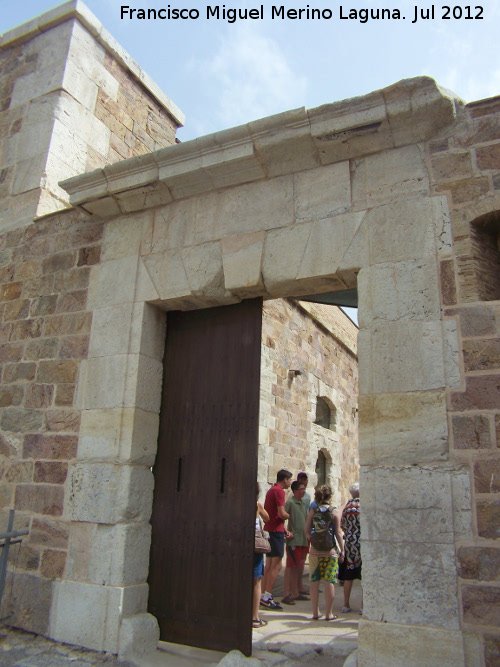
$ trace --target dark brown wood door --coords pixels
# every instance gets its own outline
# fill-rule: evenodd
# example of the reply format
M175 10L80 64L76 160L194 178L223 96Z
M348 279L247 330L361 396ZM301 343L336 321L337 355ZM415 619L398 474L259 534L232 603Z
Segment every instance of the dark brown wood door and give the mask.
M247 655L251 655L251 632L255 505L256 492L262 310L262 299L251 299L236 305L189 312L172 312L168 314L164 369L164 379L157 460L154 468L155 488L152 521L153 530L149 580L149 610L159 620L161 640L218 650L227 651L237 648Z

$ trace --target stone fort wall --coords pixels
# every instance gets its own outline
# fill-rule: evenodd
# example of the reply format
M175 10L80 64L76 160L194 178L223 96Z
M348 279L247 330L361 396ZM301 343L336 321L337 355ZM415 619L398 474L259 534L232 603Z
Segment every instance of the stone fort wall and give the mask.
M57 183L70 176L93 170L114 162L146 153L175 143L175 134L184 117L177 108L154 84L111 37L81 3L77 12L73 3L68 3L0 37L0 217L3 229L30 223L34 218L68 207L68 196Z

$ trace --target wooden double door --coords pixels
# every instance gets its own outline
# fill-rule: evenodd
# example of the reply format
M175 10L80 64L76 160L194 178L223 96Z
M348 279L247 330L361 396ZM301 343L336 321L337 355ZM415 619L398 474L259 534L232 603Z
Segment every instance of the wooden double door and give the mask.
M237 648L247 655L251 654L252 593L261 353L262 299L251 299L236 305L186 312L168 313L164 368L164 379L157 460L154 467L155 487L152 521L153 528L149 580L149 610L159 620L161 640L224 651Z

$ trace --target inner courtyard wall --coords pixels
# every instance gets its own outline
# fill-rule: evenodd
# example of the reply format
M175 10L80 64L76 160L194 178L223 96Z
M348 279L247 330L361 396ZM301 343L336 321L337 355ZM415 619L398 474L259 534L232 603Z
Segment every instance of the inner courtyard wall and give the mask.
M276 474L281 467L289 470L295 475L301 471L308 472L310 493L317 484L316 464L320 451L327 459L326 482L332 487L334 504L341 506L348 500L348 486L359 478L357 423L358 381L356 348L357 328L339 308L289 299L264 301L263 317L259 446L259 479L262 495L276 480ZM317 398L325 398L335 413L329 427L315 423ZM290 375L291 370L300 372Z

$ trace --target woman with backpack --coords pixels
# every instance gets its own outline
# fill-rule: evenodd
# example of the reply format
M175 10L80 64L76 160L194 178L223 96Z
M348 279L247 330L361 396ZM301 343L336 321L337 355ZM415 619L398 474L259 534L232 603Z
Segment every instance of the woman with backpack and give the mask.
M305 528L306 534L311 541L311 546L309 554L310 584L310 593L313 610L313 620L318 620L321 616L319 612L319 581L324 580L325 604L325 620L335 620L339 616L332 614L334 595L334 585L337 581L339 563L344 559L344 548L340 524L340 516L336 507L330 506L332 491L328 485L323 485L316 488L315 493L315 501L311 505L308 515Z

